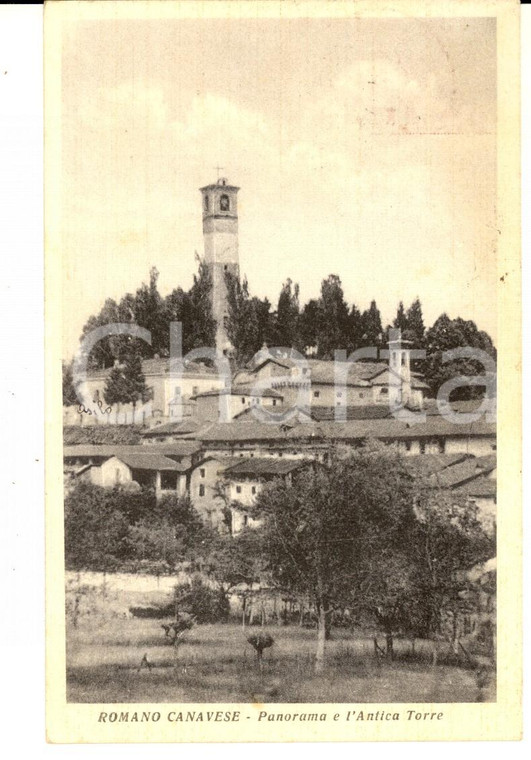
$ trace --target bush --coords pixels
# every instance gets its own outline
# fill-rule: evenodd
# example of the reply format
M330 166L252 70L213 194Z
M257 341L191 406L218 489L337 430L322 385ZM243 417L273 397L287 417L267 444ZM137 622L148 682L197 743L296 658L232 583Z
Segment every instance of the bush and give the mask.
M195 577L189 581L176 586L174 592L174 600L175 612L186 613L194 617L198 623L210 623L223 622L228 619L230 609L227 597L221 590L217 590L205 585L201 578Z

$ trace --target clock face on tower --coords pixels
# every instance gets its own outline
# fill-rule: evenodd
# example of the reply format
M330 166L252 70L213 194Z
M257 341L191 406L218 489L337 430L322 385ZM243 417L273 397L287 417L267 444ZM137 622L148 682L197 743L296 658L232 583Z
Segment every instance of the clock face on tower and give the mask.
M220 198L220 210L223 211L229 211L229 199L228 195L223 194Z

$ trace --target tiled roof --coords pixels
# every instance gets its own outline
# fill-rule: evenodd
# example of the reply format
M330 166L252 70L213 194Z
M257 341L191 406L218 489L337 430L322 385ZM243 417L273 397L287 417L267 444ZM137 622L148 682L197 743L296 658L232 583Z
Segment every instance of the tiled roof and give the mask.
M338 367L348 370L346 380L347 386L359 386L366 387L371 385L371 379L389 367L386 363L376 362L356 362L354 363L338 363ZM310 371L310 377L312 384L334 384L336 381L336 363L331 361L308 360Z
M150 428L142 433L142 438L153 438L161 436L174 435L183 435L196 432L201 424L196 419L185 419L179 422L168 423Z
M455 465L471 457L469 454L457 453L455 454L427 454L409 455L405 457L403 463L406 469L414 476L428 476Z
M453 410L458 413L473 413L477 411L483 403L483 399L472 399L468 400L459 400L450 402L450 405ZM436 399L424 399L424 411L426 415L440 415L440 413Z
M380 419L389 417L391 413L388 405L372 405L346 406L346 420ZM335 421L336 408L332 406L312 406L310 409L310 417L316 421Z
M237 464L228 467L225 471L230 477L245 476L257 477L264 476L276 476L288 474L304 467L308 465L308 461L304 460L288 459L262 458L254 458L246 457L239 460Z
M374 438L388 440L424 438L483 436L493 437L496 433L496 425L480 420L473 423L455 424L441 417L427 417L425 422L412 425L401 420L392 417L384 419L372 419L352 420L345 422L326 421L281 425L248 420L231 423L215 423L204 428L195 435L198 439L206 442L215 441L290 440L298 439L353 440Z
M240 384L231 386L231 388L224 388L202 392L190 397L193 399L204 397L224 395L242 396L248 396L252 397L257 396L262 397L260 396L282 399L283 397L280 393L270 388L256 389L250 384Z
M479 477L483 476L488 472L495 468L495 463L485 464L479 463L476 458L469 458L432 474L429 479L432 485L444 488L455 488Z
M299 425L288 433L288 438L320 438L341 440L370 438L393 439L408 439L445 436L495 436L495 425L481 420L477 422L464 425L452 423L444 418L436 417L428 417L426 422L410 425L404 421L392 417L388 419L352 420L344 423L332 422L327 422Z
M142 370L145 376L159 376L168 375L170 370L170 358L152 358L142 360ZM214 375L218 372L216 368L210 367L198 362L185 362L183 376L189 375L193 376L200 375ZM89 370L87 374L88 380L93 379L106 378L110 375L112 368L104 368L106 369Z
M95 444L91 445L83 445L65 446L63 450L63 458L70 458L99 457L106 458L137 453L157 453L166 456L185 457L197 452L201 447L196 441L188 440L180 440L167 444L159 444L155 443L151 444L129 445L112 445L108 444L102 445Z
M483 476L475 479L455 489L455 492L461 494L475 497L492 498L496 497L497 487L496 479Z
M204 428L198 432L196 437L200 440L205 442L218 441L225 441L229 442L234 441L273 440L287 437L281 426L276 424L268 424L257 421L244 421L235 423L214 423Z
M171 471L184 472L189 468L184 465L166 457L158 453L141 453L137 452L131 453L122 453L116 455L117 458L128 466L133 469L156 471Z

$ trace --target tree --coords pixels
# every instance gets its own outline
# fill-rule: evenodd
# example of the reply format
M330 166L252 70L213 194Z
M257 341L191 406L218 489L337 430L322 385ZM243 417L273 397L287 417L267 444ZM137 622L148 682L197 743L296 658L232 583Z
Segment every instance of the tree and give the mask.
M418 296L412 303L408 309L405 316L405 322L404 331L407 335L403 335L408 339L413 341L416 349L424 347L425 329L422 311L422 307Z
M183 324L183 341L192 348L211 347L215 345L216 324L212 309L212 277L209 267L200 259L197 273L194 277L194 281L189 293L189 309L190 321L188 327L189 334L186 339L185 327Z
M461 375L465 376L484 375L486 371L481 361L470 358L459 358L449 362L443 362L443 353L448 350L463 347L476 348L484 352L494 359L496 358L496 350L490 337L487 333L479 330L473 321L466 321L460 318L451 319L445 312L436 321L426 334L426 348L425 377L431 388L432 393L436 395L442 384L448 380ZM455 391L452 396L452 400L483 397L485 392L481 386L464 386Z
M412 476L406 464L408 459L379 443L353 453L331 452L329 466L314 465L291 483L278 482L263 489L256 503L257 514L263 519L262 550L269 571L277 584L289 592L307 595L314 602L318 618L316 673L324 667L325 644L333 610L347 608L355 615L370 617L386 634L388 653L392 656L394 633L399 631L413 635L432 635L440 629L442 611L459 609L468 570L495 554L495 542L484 533L474 507L454 494L440 491Z
M106 403L112 405L116 404L129 403L129 384L125 375L123 366L117 364L112 369L106 381L104 392L104 396Z
M142 367L142 360L139 354L131 353L126 356L125 361L122 365L116 365L111 371L105 385L104 394L106 403L111 404L132 404L134 409L139 401L144 401L147 399L148 391Z
M335 452L331 454L329 467L315 465L289 483L281 481L264 488L257 500L256 511L263 521L263 550L268 562L268 569L277 583L288 591L306 595L313 600L318 615L318 629L315 666L316 672L321 672L324 666L326 638L330 628L330 617L335 607L342 607L351 597L351 587L359 585L369 555L376 561L382 548L403 547L409 540L409 532L414 520L411 497L411 481L396 454L383 451L379 453L361 452L344 457Z
M88 484L81 483L65 497L65 561L67 569L101 571L106 572L115 568L126 555L126 541L128 530L128 521L115 498L116 493Z
M319 320L317 334L318 356L324 359L334 359L335 349L344 349L348 346L349 316L348 308L344 296L340 278L336 275L329 275L327 279L322 281L321 290L321 296L319 300Z
M349 335L348 350L350 353L360 348L363 344L364 325L363 322L362 315L354 303L350 311L349 318L348 337Z
M395 319L393 321L393 327L403 332L407 329L407 320L403 302L400 300Z
M246 277L242 281L230 272L225 272L225 278L227 290L228 314L226 325L228 336L235 350L237 364L244 364L251 359L261 346L262 333L259 316L263 316L257 308L257 301L250 299L248 283Z
M229 594L238 586L242 584L250 586L260 581L264 573L264 560L261 549L261 540L259 532L252 529L246 529L234 537L230 535L216 535L210 543L208 557L204 569L209 577L217 583L221 599L228 600ZM244 598L244 616L245 614L245 596Z
M139 401L145 401L147 398L147 388L145 378L142 367L142 360L139 354L130 354L126 357L124 371L126 377L129 384L131 402L134 409Z
M81 341L90 333L97 328L109 324L121 322L118 308L118 304L113 299L107 298L103 306L98 315L92 315L87 321L82 330ZM89 364L91 368L105 368L113 365L114 360L118 358L116 343L112 343L110 338L107 337L97 342L90 354L89 359Z
M278 347L286 347L291 348L296 346L298 334L299 306L299 285L292 283L292 279L288 278L282 287L278 302L275 324L275 342Z
M486 533L479 519L477 505L453 493L430 487L425 483L419 483L415 501L416 519L410 547L413 568L411 602L416 608L416 621L419 635L429 637L441 630L443 612L449 612L454 619L453 644L456 649L456 622L460 612L467 609L466 593L470 590L472 585L468 577L468 571L496 555L496 538Z
M454 622L452 641L456 650L456 622L461 613L470 609L466 595L472 586L467 573L474 567L495 555L495 539L486 533L479 520L477 507L459 494L435 488L428 480L416 479L410 483L414 517L409 527L410 540L383 544L378 540L372 551L364 554L357 581L351 588L350 611L362 617L368 613L386 636L388 656L393 657L393 636L398 633L412 637L432 638L443 633L443 616L450 615Z
M62 391L63 405L66 406L76 405L79 403L73 381L72 363L67 364L63 361L62 368Z
M315 299L311 299L305 305L300 316L297 342L303 351L317 346L318 338L318 334L320 319L319 302Z
M141 489L137 493L121 487L109 489L79 482L69 493L65 502L65 546L67 567L74 569L99 570L117 569L127 563L173 572L181 562L188 561L199 563L207 554L211 533L204 525L198 513L194 508L189 497L167 494L158 500L153 489Z
M365 310L362 315L363 335L363 346L374 347L378 348L382 345L383 333L381 318L380 312L374 300L372 300L369 309Z

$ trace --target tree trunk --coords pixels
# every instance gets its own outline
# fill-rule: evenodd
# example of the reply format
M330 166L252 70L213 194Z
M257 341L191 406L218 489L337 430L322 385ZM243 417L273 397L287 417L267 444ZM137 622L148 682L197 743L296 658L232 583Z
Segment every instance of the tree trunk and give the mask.
M387 632L386 635L386 653L388 657L392 660L394 656L393 641L393 636L391 632Z
M318 609L318 629L317 644L315 664L315 674L320 674L324 671L325 659L326 631L326 610L324 604L320 603Z
M246 626L246 598L244 594L242 597L242 629L245 630Z
M304 600L302 599L301 598L300 605L300 606L299 627L303 627L304 623L304 612L305 614Z
M332 618L331 611L327 611L327 613L325 619L325 634L326 640L330 640L331 636L331 628Z
M459 641L460 637L459 632L459 621L458 614L454 609L453 613L452 630L452 650L454 654L459 655Z

